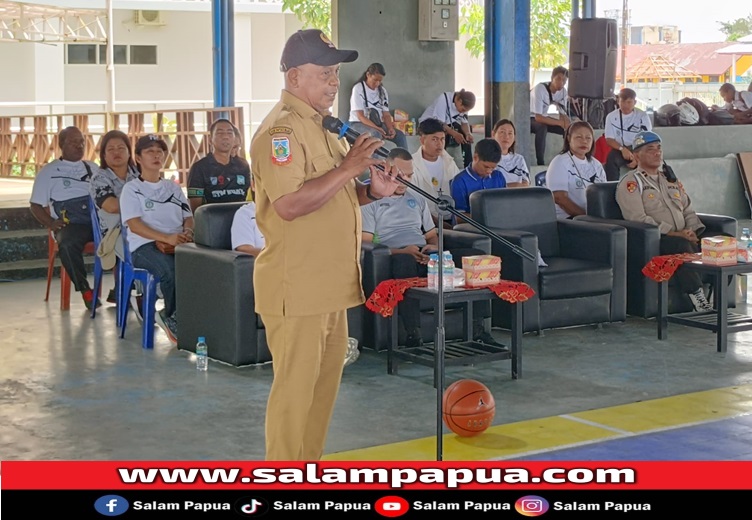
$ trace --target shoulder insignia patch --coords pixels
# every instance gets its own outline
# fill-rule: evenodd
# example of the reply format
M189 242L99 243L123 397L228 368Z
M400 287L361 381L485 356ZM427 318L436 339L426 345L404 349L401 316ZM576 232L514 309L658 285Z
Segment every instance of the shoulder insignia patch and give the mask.
M277 134L292 134L292 130L290 127L282 126L275 126L271 128L268 130L269 134L273 136Z
M287 137L272 137L272 163L279 165L283 165L288 164L291 160L291 154L289 138Z
M626 184L626 188L629 193L633 193L636 191L637 187L637 185L636 181L628 181Z

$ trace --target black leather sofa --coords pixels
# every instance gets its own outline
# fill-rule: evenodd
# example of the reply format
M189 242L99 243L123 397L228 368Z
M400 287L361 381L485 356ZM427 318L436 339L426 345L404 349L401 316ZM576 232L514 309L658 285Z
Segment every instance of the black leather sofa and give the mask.
M470 197L471 217L514 244L535 255L539 252L548 267L539 267L537 263L518 256L510 248L496 240L492 241L492 254L502 257L502 279L525 282L535 290L535 296L522 304L524 332L571 326L625 321L626 316L626 231L621 226L556 219L552 192L545 187L531 187L522 189L490 189L474 192ZM510 303L494 300L492 325L507 329L511 327ZM455 229L476 232L469 224L459 224Z
M194 243L176 247L176 293L179 324L178 349L194 352L198 336L206 336L210 358L238 367L263 364L271 361L262 319L255 313L253 278L254 257L231 249L231 227L235 212L246 202L209 204L199 207L194 215L195 225ZM348 310L349 336L358 339L359 344L363 342L362 316L366 309L362 305Z
M176 294L179 325L178 349L194 352L197 336L206 336L209 357L236 366L254 365L271 361L263 325L258 315L254 312L253 269L255 259L249 255L233 251L231 247L231 225L236 210L246 203L241 202L202 205L194 214L195 224L194 243L176 247Z
M614 224L624 227L627 231L627 311L629 315L647 318L655 317L658 313L658 284L644 275L641 270L652 258L660 254L660 234L658 226L625 220L615 197L618 180L590 185L587 189L587 215L577 217L577 221ZM737 220L731 217L698 213L700 219L706 227L705 236L720 235L737 236ZM682 293L674 282L669 281L669 313L677 313L693 311L693 307L688 297ZM735 291L729 291L729 307L735 306Z

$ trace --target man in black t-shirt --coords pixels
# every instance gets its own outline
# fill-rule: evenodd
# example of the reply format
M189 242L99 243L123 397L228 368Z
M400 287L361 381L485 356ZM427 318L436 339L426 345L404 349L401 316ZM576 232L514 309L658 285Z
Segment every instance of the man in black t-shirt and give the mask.
M210 134L213 151L192 165L188 178L188 197L193 212L204 203L231 202L240 202L245 201L250 187L250 170L247 162L231 155L235 137L235 126L226 119L217 119L210 127Z

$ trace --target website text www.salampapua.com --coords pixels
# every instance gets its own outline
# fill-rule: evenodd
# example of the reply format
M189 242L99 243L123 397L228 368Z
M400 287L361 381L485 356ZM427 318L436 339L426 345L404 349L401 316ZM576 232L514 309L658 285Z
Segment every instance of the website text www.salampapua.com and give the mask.
M628 484L637 482L635 469L625 468L545 468L537 474L523 468L433 468L429 467L413 468L320 468L314 463L307 463L304 468L271 468L255 467L249 471L238 468L118 468L120 479L125 484L217 484L286 485L377 484L384 484L396 489L415 484L439 485L448 489L459 488L464 484L483 485L520 485L541 483L552 484Z

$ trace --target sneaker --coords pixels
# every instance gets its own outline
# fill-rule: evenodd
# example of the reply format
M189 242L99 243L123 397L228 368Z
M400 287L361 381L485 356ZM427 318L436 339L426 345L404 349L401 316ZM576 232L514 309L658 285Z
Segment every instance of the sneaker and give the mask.
M696 312L711 311L713 310L713 306L709 303L706 297L702 288L698 288L695 292L688 295L693 305Z
M130 299L130 303L131 307L134 311L139 323L143 323L143 296L134 294L131 294Z
M174 317L165 317L163 311L159 310L155 315L155 320L157 324L166 334L168 338L173 344L177 344L177 323Z
M495 338L488 332L484 330L478 334L474 334L473 341L484 344L490 346L501 348L505 348L504 344L497 341L496 342Z
M108 294L106 301L111 304L116 304L117 302L116 293L114 289L111 289Z
M82 292L83 301L87 309L91 310L94 297L93 291L90 289L85 290L87 291ZM102 305L101 301L97 299L97 308L101 307Z

